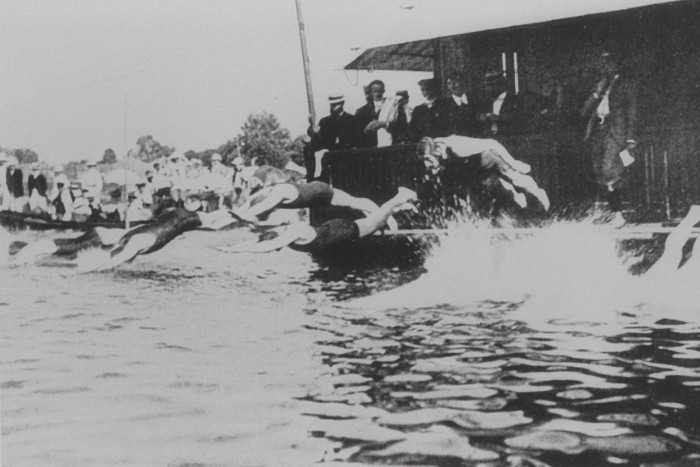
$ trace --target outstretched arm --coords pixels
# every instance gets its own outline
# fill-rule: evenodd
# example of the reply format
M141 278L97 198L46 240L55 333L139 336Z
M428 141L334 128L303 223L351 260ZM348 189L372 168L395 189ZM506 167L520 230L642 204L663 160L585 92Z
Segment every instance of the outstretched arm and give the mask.
M299 229L292 226L286 230L276 238L259 242L245 242L229 247L221 247L216 249L224 252L233 253L249 252L254 253L264 253L278 250L291 244L297 241L306 238Z
M662 256L647 272L647 274L655 274L672 272L678 269L681 260L683 256L683 248L691 236L693 227L700 222L700 205L693 205L686 216L668 236L664 244L664 251Z

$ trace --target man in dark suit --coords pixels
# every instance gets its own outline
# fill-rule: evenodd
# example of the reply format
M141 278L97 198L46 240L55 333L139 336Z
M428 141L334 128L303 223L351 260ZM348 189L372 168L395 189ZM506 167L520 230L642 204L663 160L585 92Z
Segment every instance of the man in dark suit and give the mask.
M335 92L329 95L330 115L322 118L319 122L319 126L309 127L307 132L311 139L311 146L314 152L323 149L333 150L338 149L349 149L355 147L355 121L354 117L344 111L344 97L341 93Z
M609 203L610 210L618 214L621 210L621 190L625 167L635 161L633 157L637 144L637 93L636 86L632 78L623 72L615 55L609 52L603 52L600 59L601 76L591 94L581 109L581 115L588 119L585 140L589 142L596 184L598 187L600 199Z
M32 171L28 178L28 189L30 208L33 211L44 212L48 212L47 193L47 181L45 176L41 173L39 165L36 161L31 167Z
M17 198L20 198L24 196L23 176L22 170L18 168L18 161L14 156L10 156L8 159L6 174L6 184L7 194L9 198L7 205L9 209L15 211L20 209L16 202Z
M484 80L484 90L488 98L478 116L478 118L483 124L483 135L487 137L497 138L500 136L506 136L519 133L518 120L520 112L518 97L508 92L506 79L502 71L494 71L486 74Z
M463 78L457 74L451 74L447 79L447 86L450 96L446 99L447 103L447 122L449 130L449 134L454 134L462 136L477 137L481 137L481 125L477 118L477 113L479 106L473 97L468 98L466 92L466 87Z
M330 115L322 118L317 126L311 125L306 132L310 138L309 150L304 157L308 182L316 179L317 166L321 167L321 172L318 178L322 180L327 180L328 175L322 168L322 158L326 150L349 149L356 146L356 132L355 117L344 111L344 97L342 93L334 92L329 95Z
M414 108L410 125L412 140L416 142L420 141L423 137L437 137L448 136L450 132L448 120L448 110L446 101L439 97L439 87L435 79L425 79L418 82L422 93L425 99L425 103L419 105Z
M388 100L384 98L385 88L384 83L380 80L373 80L369 86L369 90L368 103L357 110L355 114L356 132L356 142L358 147L376 147L397 144L401 143L401 135L405 132L406 122L405 118L397 118L401 113L401 109L393 109L397 112L385 112L386 116L393 113L394 117L386 121L382 115L382 109L385 105L389 106L386 110L390 109L398 101L392 99ZM381 131L382 137L377 136Z

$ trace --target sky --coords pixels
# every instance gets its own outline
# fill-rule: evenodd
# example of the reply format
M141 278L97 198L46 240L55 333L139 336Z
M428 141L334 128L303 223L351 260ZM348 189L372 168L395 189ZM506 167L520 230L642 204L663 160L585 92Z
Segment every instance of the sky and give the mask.
M308 111L297 19L294 0L0 0L0 147L32 149L49 163L86 159L100 160L106 148L113 148L119 158L145 134L181 151L215 148L236 136L249 113L273 112L294 137L306 131ZM342 68L367 47L608 10L622 9L661 0L301 0L309 53L315 105L318 118L327 114L327 95L337 90L346 95L346 110L353 112L365 102L361 86L376 78L385 80L389 94L407 88L415 105L421 102L417 81L429 75L423 73L346 71Z

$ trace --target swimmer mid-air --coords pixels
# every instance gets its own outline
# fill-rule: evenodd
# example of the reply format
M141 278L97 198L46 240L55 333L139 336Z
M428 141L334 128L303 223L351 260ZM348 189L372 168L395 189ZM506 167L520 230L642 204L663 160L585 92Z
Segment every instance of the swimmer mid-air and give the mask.
M497 175L499 183L512 195L514 200L520 207L525 208L527 203L523 192L533 196L540 204L545 211L549 211L550 203L548 195L535 181L529 173L531 169L529 165L514 158L503 145L492 139L476 138L454 135L446 137L432 138L424 138L424 156L428 165L439 166L439 158L455 157L466 160L475 157L480 157L480 170L486 172L493 172Z
M283 183L267 187L252 196L240 210L233 211L235 215L249 222L257 222L258 218L278 208L289 209L296 209L331 206L348 207L362 212L367 216L379 209L378 205L369 199L355 197L326 183L319 181L313 181L306 184ZM392 230L396 230L396 223L391 217L387 220L387 224Z
M113 268L125 262L133 260L137 256L152 253L162 248L175 238L185 232L196 229L217 230L240 221L227 211L221 210L208 213L198 211L201 207L201 203L197 197L191 197L186 200L184 208L175 208L166 211L149 223L141 225L131 230L120 229L94 228L75 238L44 239L30 244L15 242L10 245L10 256L14 264L29 264L42 257L53 256L73 258L81 251L92 249L110 250L108 260L89 269L92 270L104 270Z
M376 210L372 211L367 217L355 220L343 219L333 219L315 227L303 222L292 224L274 238L244 243L230 247L222 247L216 248L222 251L231 253L252 252L268 252L278 250L287 246L295 250L306 252L318 252L332 245L347 241L355 240L372 234L383 227L393 213L405 209L416 210L411 203L417 199L416 193L407 188L400 187L396 195Z

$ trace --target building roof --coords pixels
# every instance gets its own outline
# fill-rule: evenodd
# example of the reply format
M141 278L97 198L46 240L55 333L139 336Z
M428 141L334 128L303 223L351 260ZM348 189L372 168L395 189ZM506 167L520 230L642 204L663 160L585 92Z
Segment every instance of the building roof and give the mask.
M436 39L488 31L494 31L522 26L542 25L553 21L623 11L663 3L683 3L678 0L617 0L602 4L596 1L578 2L578 8L534 8L532 14L506 14L501 11L479 11L479 19L464 13L465 20L460 25L444 28L444 23L438 20L431 21L428 28L424 22L413 35L418 36L416 40L368 48L343 68L350 70L392 70L429 72L433 70L433 61ZM459 15L463 13L451 11L450 15ZM561 5L572 2L563 1ZM465 1L465 6L470 3Z

